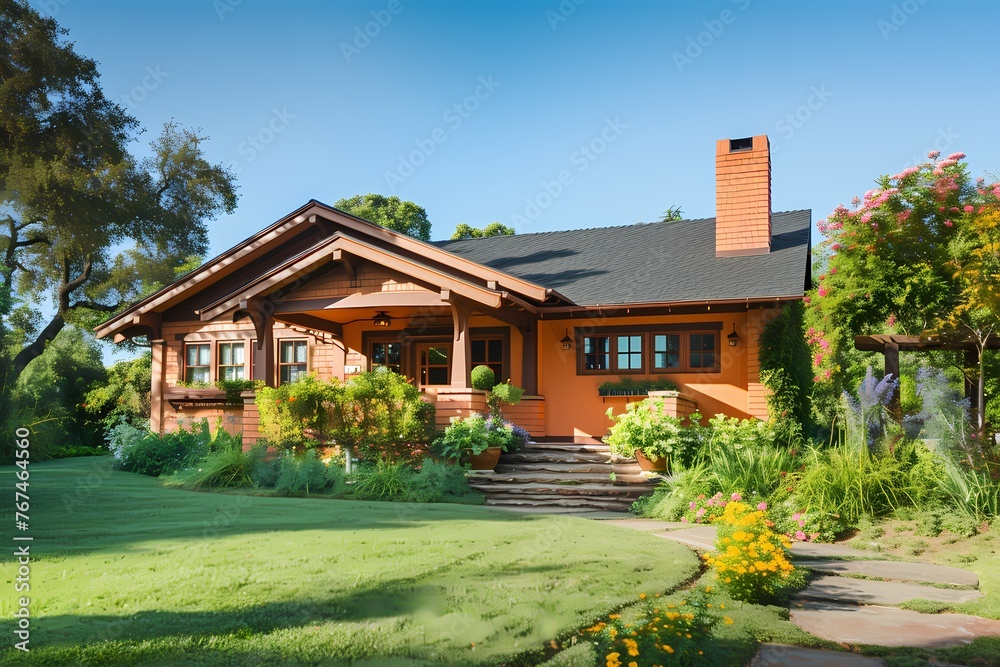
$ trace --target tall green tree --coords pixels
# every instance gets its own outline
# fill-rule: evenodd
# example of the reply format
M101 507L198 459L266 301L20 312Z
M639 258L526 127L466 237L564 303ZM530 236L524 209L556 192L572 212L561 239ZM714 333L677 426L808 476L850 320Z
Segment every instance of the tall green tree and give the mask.
M431 231L431 224L424 209L412 202L402 200L395 196L386 197L378 194L366 194L341 199L334 203L334 207L353 215L398 232L426 241L430 241Z
M9 387L68 323L91 326L142 293L144 284L165 281L185 258L206 252L208 219L235 209L237 199L232 173L205 160L202 149L203 136L169 122L152 145L151 157L139 161L126 148L139 129L136 121L101 92L96 62L78 54L54 20L42 16L24 1L0 0L0 227L0 285L12 299L4 316L7 332L0 385ZM35 304L51 302L53 313L43 316Z
M475 238L480 238L500 236L510 236L516 233L514 229L499 222L493 222L483 228L476 228L464 223L460 223L451 237L451 240L459 240Z
M849 371L843 362L857 334L897 333L918 336L932 334L975 344L982 351L1000 330L1000 300L990 296L1000 292L1000 263L991 255L990 246L998 240L990 218L1000 198L1000 183L987 184L983 179L973 182L961 152L941 159L937 152L930 153L930 161L877 180L878 186L854 200L851 208L842 205L817 225L825 238L817 247L821 268L816 287L809 295L809 339L813 349L817 380L847 387ZM980 387L980 404L984 385L981 366L967 371Z

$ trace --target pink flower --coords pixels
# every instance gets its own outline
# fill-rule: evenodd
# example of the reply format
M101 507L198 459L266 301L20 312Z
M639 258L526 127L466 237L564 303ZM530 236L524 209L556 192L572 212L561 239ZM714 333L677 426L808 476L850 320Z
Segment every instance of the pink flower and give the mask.
M798 521L802 515L800 514L802 513L796 513L792 515L791 519L794 521Z
M762 511L766 511L768 507L766 502L762 502L757 505L757 510Z
M833 275L837 273L837 269L836 267L832 267L830 270L830 275Z
M742 495L737 492L735 492L731 494L731 500L736 501L741 501L742 499Z
M967 213L972 213L975 209L975 207L971 205L967 205L962 209Z
M912 210L904 210L898 214L897 219L900 222L905 222L909 218L912 213Z
M803 299L804 303L806 304L810 304L811 302L811 301L810 297L806 296Z
M953 225L952 221L950 220L945 220L944 223L944 225L948 227L952 227Z
M841 244L837 243L835 243L831 245L831 249L835 251L839 250L841 246Z
M681 522L687 523L688 521L689 520L685 517L682 517L681 520Z
M866 213L861 216L861 222L863 223L867 223L871 220L872 216L870 213Z
M700 519L700 518L704 516L706 509L704 508L699 508L696 513L696 517Z
M957 161L965 158L966 154L961 152L957 152L948 156L947 160L952 160Z
M801 541L806 541L807 537L805 533L804 532L800 530L801 531L796 531L795 535L795 539Z
M830 379L832 375L832 371L830 369L826 369L824 373L825 379L829 380Z
M822 285L818 290L817 294L821 297L823 297L827 296L827 291L824 286L823 288Z
M689 503L689 509L694 510L696 509L696 503L693 501Z
M928 153L928 158L933 159L937 159L940 155L940 151L934 150L933 150Z

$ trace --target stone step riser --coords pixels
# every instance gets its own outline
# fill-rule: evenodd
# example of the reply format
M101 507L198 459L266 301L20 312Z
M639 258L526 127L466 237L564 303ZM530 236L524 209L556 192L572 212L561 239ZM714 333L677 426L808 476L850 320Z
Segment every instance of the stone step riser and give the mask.
M641 475L641 468L637 465L631 465L623 464L611 466L607 464L579 463L553 463L529 463L511 464L499 463L494 470L498 473L522 473L526 472L553 473L571 475L596 473L606 475L613 471L616 475Z
M528 463L550 463L573 464L597 464L610 465L608 456L592 453L560 453L538 452L522 452L501 454L501 463L505 464Z
M507 484L520 484L533 483L567 485L582 484L604 484L608 485L639 484L649 486L649 480L641 475L617 475L612 481L607 473L567 474L545 474L530 472L505 473L497 472L490 476L482 476L475 479L475 484L484 484L499 486Z
M627 511L632 503L628 502L597 499L571 498L567 499L546 500L545 506L564 510L581 510ZM519 508L538 507L540 503L515 499L487 499L487 506Z
M646 494L641 490L609 486L596 489L582 489L578 486L544 486L529 488L510 486L500 488L476 485L469 485L475 489L487 493L487 498L529 498L543 500L547 498L572 496L613 499L635 499Z

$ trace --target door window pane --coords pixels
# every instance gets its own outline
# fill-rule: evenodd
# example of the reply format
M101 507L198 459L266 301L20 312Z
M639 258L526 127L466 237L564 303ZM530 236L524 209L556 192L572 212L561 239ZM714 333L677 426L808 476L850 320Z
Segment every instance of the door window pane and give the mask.
M583 338L584 369L589 370L610 370L610 337L606 336L588 336Z
M400 342L373 342L371 346L370 366L373 369L377 367L385 367L394 372L401 373L401 355L402 347Z
M421 347L419 354L420 370L421 385L450 385L449 355L450 351L450 346Z
M493 371L498 382L502 382L504 379L504 340L500 338L474 339L471 342L471 363L473 367L483 365L490 367Z

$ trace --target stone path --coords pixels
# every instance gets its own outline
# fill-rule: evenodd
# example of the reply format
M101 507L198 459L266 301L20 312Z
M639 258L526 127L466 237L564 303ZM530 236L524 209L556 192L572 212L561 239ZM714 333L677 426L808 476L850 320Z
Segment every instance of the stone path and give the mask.
M1000 636L1000 621L960 614L924 614L888 606L911 600L922 599L951 604L980 598L977 575L969 571L926 563L875 560L870 553L840 545L796 542L792 546L791 553L798 566L827 574L816 577L792 600L790 620L805 631L825 639L845 644L864 644L895 647L936 648L966 644L981 636ZM865 667L883 664L881 660L845 653L767 644L762 646L750 667L778 665ZM606 520L610 524L643 531L684 544L701 551L714 549L715 529L710 526L686 524L631 518ZM946 584L957 588L944 588L929 584ZM869 579L849 575L874 577Z

